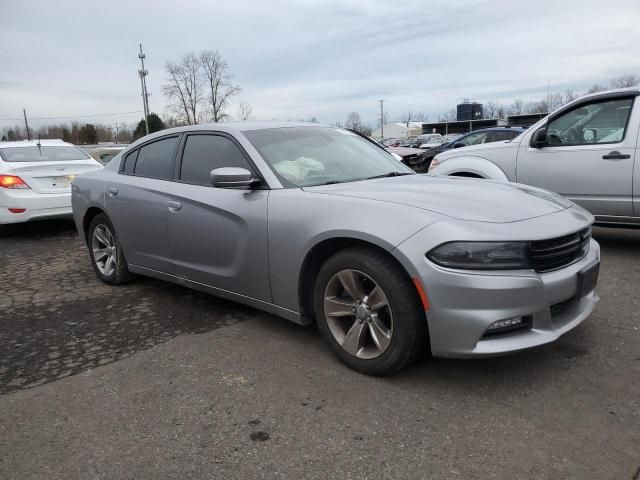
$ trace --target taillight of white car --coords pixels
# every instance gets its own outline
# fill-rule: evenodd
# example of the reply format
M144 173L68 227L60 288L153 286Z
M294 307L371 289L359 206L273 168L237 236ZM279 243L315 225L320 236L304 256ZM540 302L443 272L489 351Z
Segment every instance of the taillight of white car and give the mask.
M434 158L430 164L428 170L428 172L430 172L436 168L441 162L436 158Z
M28 189L30 188L19 176L9 175L0 175L0 187L10 189Z

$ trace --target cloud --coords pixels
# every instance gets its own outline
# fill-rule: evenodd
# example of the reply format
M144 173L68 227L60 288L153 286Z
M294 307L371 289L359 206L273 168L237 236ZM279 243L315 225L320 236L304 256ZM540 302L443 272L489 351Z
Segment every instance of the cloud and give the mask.
M605 83L615 75L640 72L640 58L637 54L640 32L636 26L640 5L636 0L610 0L603 9L601 2L569 0L563 2L540 0L536 3L480 1L453 2L330 0L323 1L215 2L200 0L177 5L169 0L153 2L116 0L103 5L70 0L54 2L8 2L0 19L0 61L3 70L0 85L0 127L5 125L1 117L18 117L24 106L33 116L80 115L138 111L141 106L137 51L139 42L143 42L149 71L150 107L162 113L166 107L162 91L165 61L177 59L189 50L217 49L223 54L257 119L296 119L314 116L324 122L342 121L350 111L359 111L365 120L376 121L379 98L395 119L406 109L425 111L434 119L464 98L510 102L515 96L528 100L545 95L549 81L554 92L570 88L580 92L596 82ZM112 120L132 122L131 115Z

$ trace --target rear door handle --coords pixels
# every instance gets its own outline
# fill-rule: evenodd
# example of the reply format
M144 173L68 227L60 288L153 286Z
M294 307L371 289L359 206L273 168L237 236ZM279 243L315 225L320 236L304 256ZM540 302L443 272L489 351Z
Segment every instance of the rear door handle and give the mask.
M631 155L627 154L622 154L618 151L613 151L608 154L602 156L603 159L612 160L625 159L629 159Z
M171 212L177 212L181 209L182 205L181 203L173 201L169 201L167 204L168 208Z
M118 193L118 189L114 187L109 187L107 191L109 196L111 197L115 197Z

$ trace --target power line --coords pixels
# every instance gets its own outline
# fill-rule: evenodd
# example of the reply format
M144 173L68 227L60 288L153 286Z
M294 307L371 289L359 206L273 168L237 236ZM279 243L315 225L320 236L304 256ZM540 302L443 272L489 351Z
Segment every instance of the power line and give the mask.
M59 119L80 118L103 117L112 116L133 114L137 114L144 113L143 111L131 111L129 112L123 112L103 114L79 115L62 116L40 117L31 117L32 120L54 120ZM11 118L5 117L0 115L0 120L17 121L24 120L20 117L15 118Z

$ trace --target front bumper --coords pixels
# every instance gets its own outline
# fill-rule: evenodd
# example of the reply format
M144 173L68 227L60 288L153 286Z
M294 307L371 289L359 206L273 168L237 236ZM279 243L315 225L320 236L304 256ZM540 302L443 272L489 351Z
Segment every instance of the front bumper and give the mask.
M24 223L28 221L49 218L69 217L72 215L71 200L71 193L67 192L58 194L41 194L37 193L32 190L11 190L3 189L0 192L0 224ZM11 213L8 208L15 208L26 209L21 213Z
M424 245L424 235L417 235L399 248L401 259L405 254L411 257L412 274L421 280L429 301L429 309L426 314L433 356L456 358L492 356L523 350L552 342L581 323L590 315L599 299L594 290L579 298L578 271L600 261L600 246L591 238L589 252L576 262L561 269L545 273L537 273L532 270L502 271L466 271L442 268L424 257L425 248L416 245ZM489 325L496 321L510 319L523 316L528 327L495 335L487 334Z

